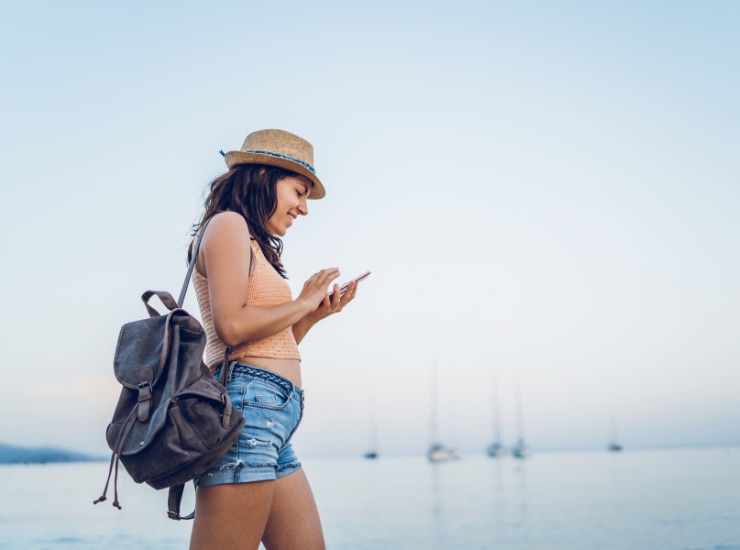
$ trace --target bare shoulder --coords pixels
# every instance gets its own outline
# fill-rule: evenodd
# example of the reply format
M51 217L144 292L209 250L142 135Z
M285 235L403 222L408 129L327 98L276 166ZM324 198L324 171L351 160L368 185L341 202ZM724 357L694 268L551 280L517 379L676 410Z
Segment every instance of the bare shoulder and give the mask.
M238 213L229 211L216 214L211 220L205 230L200 248L198 261L199 267L203 267L201 274L206 276L211 265L235 262L249 264L249 252L250 234L245 218Z
M245 219L242 215L232 211L225 211L217 214L212 217L208 225L204 239L210 232L211 234L218 233L241 233L245 232L249 234L247 224Z
M219 213L213 216L205 230L203 238L203 247L206 249L218 242L227 241L227 243L238 244L249 243L250 235L249 229L246 221L243 216L235 212L228 211Z

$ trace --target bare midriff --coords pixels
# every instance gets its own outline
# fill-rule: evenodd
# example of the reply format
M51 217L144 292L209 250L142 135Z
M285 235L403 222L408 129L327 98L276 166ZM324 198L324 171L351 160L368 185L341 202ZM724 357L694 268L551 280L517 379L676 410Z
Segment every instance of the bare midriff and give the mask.
M296 359L267 358L265 357L241 357L234 360L270 371L289 380L298 388L302 388L301 365L301 361Z

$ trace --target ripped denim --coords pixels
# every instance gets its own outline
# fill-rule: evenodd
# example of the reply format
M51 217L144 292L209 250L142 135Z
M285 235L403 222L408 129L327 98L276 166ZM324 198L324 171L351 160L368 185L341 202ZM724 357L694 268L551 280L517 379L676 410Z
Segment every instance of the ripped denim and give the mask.
M229 364L230 372L227 387L234 409L241 411L246 423L239 437L219 462L194 481L197 487L278 479L302 467L289 441L302 419L304 399L303 391L284 378L272 372L239 362L233 362Z

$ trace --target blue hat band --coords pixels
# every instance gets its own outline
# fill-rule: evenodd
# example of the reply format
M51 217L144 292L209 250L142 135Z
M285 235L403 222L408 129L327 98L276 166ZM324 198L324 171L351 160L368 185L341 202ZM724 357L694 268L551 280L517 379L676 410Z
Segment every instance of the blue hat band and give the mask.
M295 162L303 166L315 175L316 173L315 169L308 163L304 161L288 156L268 151L256 150L247 150L246 153L262 154Z

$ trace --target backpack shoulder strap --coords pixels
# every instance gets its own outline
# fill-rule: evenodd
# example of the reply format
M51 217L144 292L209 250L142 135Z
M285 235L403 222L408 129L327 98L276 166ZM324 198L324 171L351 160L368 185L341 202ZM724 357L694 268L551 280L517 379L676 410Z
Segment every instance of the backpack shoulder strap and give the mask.
M183 303L197 258L201 242L207 226L210 222L212 218L208 218L200 229L188 268L186 276L176 305L181 308Z

